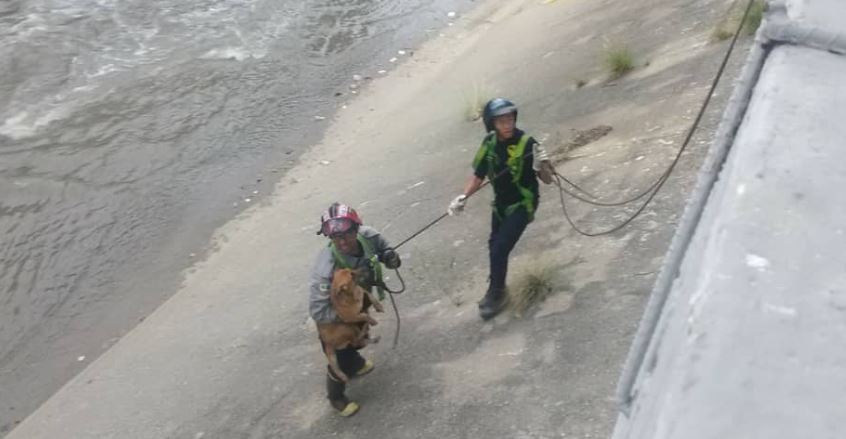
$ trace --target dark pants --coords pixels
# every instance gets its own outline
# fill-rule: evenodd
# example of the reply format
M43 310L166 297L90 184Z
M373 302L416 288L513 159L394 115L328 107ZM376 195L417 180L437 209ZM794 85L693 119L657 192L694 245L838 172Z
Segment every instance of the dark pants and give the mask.
M492 216L492 228L489 240L490 274L490 284L489 291L494 294L499 294L505 289L508 266L508 260L510 253L525 230L529 222L529 216L525 208L520 208L509 215L500 217L495 211Z
M353 377L365 364L365 360L359 353L357 348L351 347L335 351L339 367L348 377ZM341 381L332 373L331 369L327 365L327 396L331 401L345 400L345 391L346 385Z

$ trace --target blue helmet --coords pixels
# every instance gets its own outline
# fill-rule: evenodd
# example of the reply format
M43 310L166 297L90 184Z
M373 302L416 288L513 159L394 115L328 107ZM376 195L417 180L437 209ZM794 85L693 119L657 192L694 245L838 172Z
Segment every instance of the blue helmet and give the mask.
M486 132L490 132L494 130L493 121L495 117L511 113L513 113L515 117L515 123L518 113L517 106L512 102L503 98L494 98L485 105L482 116L486 131Z

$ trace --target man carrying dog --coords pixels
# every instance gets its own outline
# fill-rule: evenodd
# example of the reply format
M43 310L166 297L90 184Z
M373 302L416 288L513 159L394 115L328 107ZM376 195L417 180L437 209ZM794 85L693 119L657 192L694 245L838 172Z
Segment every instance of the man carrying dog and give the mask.
M478 305L481 319L487 320L499 313L506 303L506 280L509 255L527 226L532 220L539 203L539 192L538 177L546 184L551 184L554 172L546 153L538 142L515 126L518 112L516 105L506 99L496 98L486 104L483 111L483 118L486 134L473 162L473 174L466 183L463 193L455 198L448 207L448 214L453 215L460 213L465 206L466 199L480 188L486 178L492 183L495 197L493 202L492 225L489 241L490 278L487 292Z
M359 274L356 279L363 288L370 290L381 285L381 264L390 269L400 268L401 261L398 255L377 231L364 225L355 210L345 204L333 203L321 218L321 227L319 233L330 239L329 245L320 251L311 274L310 283L309 312L316 323L328 323L340 321L330 301L330 290L333 274L336 269L345 268L356 270ZM345 417L355 414L360 407L345 396L345 383L331 372L331 368L327 368L327 395L332 407ZM348 377L358 377L373 371L374 363L370 360L365 360L354 346L336 351L337 361L340 368Z

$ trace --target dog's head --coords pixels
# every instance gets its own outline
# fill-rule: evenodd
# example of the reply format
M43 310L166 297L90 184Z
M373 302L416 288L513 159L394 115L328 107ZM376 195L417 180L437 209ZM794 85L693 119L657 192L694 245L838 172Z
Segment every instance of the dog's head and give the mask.
M357 286L357 280L361 273L351 269L347 269L339 269L334 272L332 280L332 293L341 295L352 294Z

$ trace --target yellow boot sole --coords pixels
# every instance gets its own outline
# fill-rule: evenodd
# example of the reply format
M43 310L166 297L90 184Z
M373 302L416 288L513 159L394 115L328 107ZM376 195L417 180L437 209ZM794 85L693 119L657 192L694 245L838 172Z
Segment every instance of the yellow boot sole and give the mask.
M359 411L360 407L357 403L353 402L349 402L344 408L344 409L338 412L341 417L349 417L355 414Z
M368 359L369 360L366 360L364 365L355 373L355 376L358 377L365 375L373 371L375 367L375 366L374 362Z

